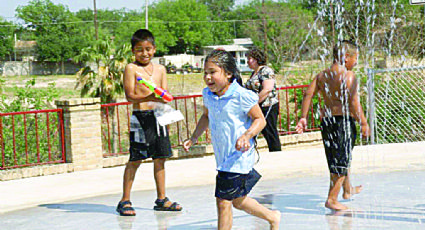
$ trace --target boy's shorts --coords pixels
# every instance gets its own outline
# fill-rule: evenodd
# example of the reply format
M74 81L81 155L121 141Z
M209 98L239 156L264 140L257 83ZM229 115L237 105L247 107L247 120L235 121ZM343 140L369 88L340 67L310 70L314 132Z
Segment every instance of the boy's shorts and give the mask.
M329 169L330 173L337 174L341 176L346 176L351 163L352 156L351 154L354 147L355 140L357 135L357 132L354 118L349 116L336 116L332 117L324 117L321 122L321 132Z
M254 186L259 180L261 176L254 168L247 174L232 173L228 172L220 171L219 170L216 178L216 182L215 197L227 200L233 200L237 198L245 196L251 191Z
M152 110L143 111L135 110L132 115L130 122L130 161L137 161L149 158L155 159L160 158L168 158L172 156L171 145L169 139L168 130L165 126L161 126L157 123L156 119Z

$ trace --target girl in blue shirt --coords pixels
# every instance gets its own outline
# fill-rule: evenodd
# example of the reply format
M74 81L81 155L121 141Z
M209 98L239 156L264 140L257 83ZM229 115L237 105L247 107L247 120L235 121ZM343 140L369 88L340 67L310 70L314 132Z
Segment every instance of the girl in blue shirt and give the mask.
M190 139L186 140L183 145L186 152L195 143L200 135L209 127L212 135L212 140L217 166L216 189L215 193L218 213L218 229L232 229L232 206L248 213L266 220L270 223L271 229L278 229L281 215L280 211L268 209L247 195L261 177L253 168L255 161L254 137L264 128L266 123L258 102L258 95L253 92L242 87L240 74L235 61L231 54L223 50L214 50L206 57L204 68L204 80L207 86L203 91L204 107L204 112L199 121L197 126Z

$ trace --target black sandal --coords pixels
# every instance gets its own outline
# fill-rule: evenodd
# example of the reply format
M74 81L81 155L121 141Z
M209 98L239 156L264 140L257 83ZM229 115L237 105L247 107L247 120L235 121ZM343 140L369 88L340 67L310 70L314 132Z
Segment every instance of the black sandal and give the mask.
M116 211L122 216L133 216L137 215L134 213L132 213L130 214L126 212L130 211L135 211L135 210L132 206L131 208L132 203L129 201L121 201L123 202L119 202L117 206ZM126 205L130 205L130 207L123 207Z
M167 196L165 199L157 199L155 202L156 206L154 206L154 210L157 211L181 211L183 209L180 205L180 208L177 208L178 204L179 205L177 202L173 202L170 206L164 206L165 204L166 203L170 201Z

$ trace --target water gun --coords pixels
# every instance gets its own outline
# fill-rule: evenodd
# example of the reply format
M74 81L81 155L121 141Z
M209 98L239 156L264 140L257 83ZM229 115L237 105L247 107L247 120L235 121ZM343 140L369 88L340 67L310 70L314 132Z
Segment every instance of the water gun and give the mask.
M165 101L169 102L173 100L173 96L166 90L156 86L156 84L152 82L146 80L141 77L137 77L137 81L146 87L150 89L150 91L151 91L157 95L157 97L163 98Z

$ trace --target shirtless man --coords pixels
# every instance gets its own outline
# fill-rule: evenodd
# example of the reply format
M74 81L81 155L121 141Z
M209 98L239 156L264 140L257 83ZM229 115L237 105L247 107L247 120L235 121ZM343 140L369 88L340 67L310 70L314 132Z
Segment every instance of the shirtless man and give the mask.
M338 197L341 187L343 188L343 198L348 199L354 194L361 192L362 186L352 187L349 178L350 171L351 155L357 134L355 120L359 122L363 137L369 136L370 132L368 124L361 106L358 91L358 82L352 69L357 65L358 49L356 45L350 41L344 40L336 45L333 50L333 55L334 61L331 67L323 71L316 76L306 91L302 105L302 115L296 127L297 133L303 133L307 125L307 117L312 97L318 93L320 93L324 100L324 108L321 112L321 131L330 173L330 186L327 200L324 207L334 210L344 210L349 208L338 201Z
M165 171L164 169L165 159L172 156L171 145L169 139L167 127L159 125L154 115L153 108L154 103L148 102L166 103L163 99L157 97L146 87L136 82L138 76L154 83L163 89L167 89L166 71L164 66L155 64L151 62L156 50L154 37L150 31L144 29L140 29L134 33L131 40L132 50L135 57L135 62L128 64L125 69L124 78L124 89L127 100L133 103L133 112L130 123L130 157L129 161L126 165L123 181L123 195L116 209L119 214L123 216L134 216L136 213L130 201L130 194L135 175L138 168L143 160L149 158L153 158L154 170L154 177L156 185L157 194L154 209L158 211L181 211L182 207L178 203L170 201L165 195Z

